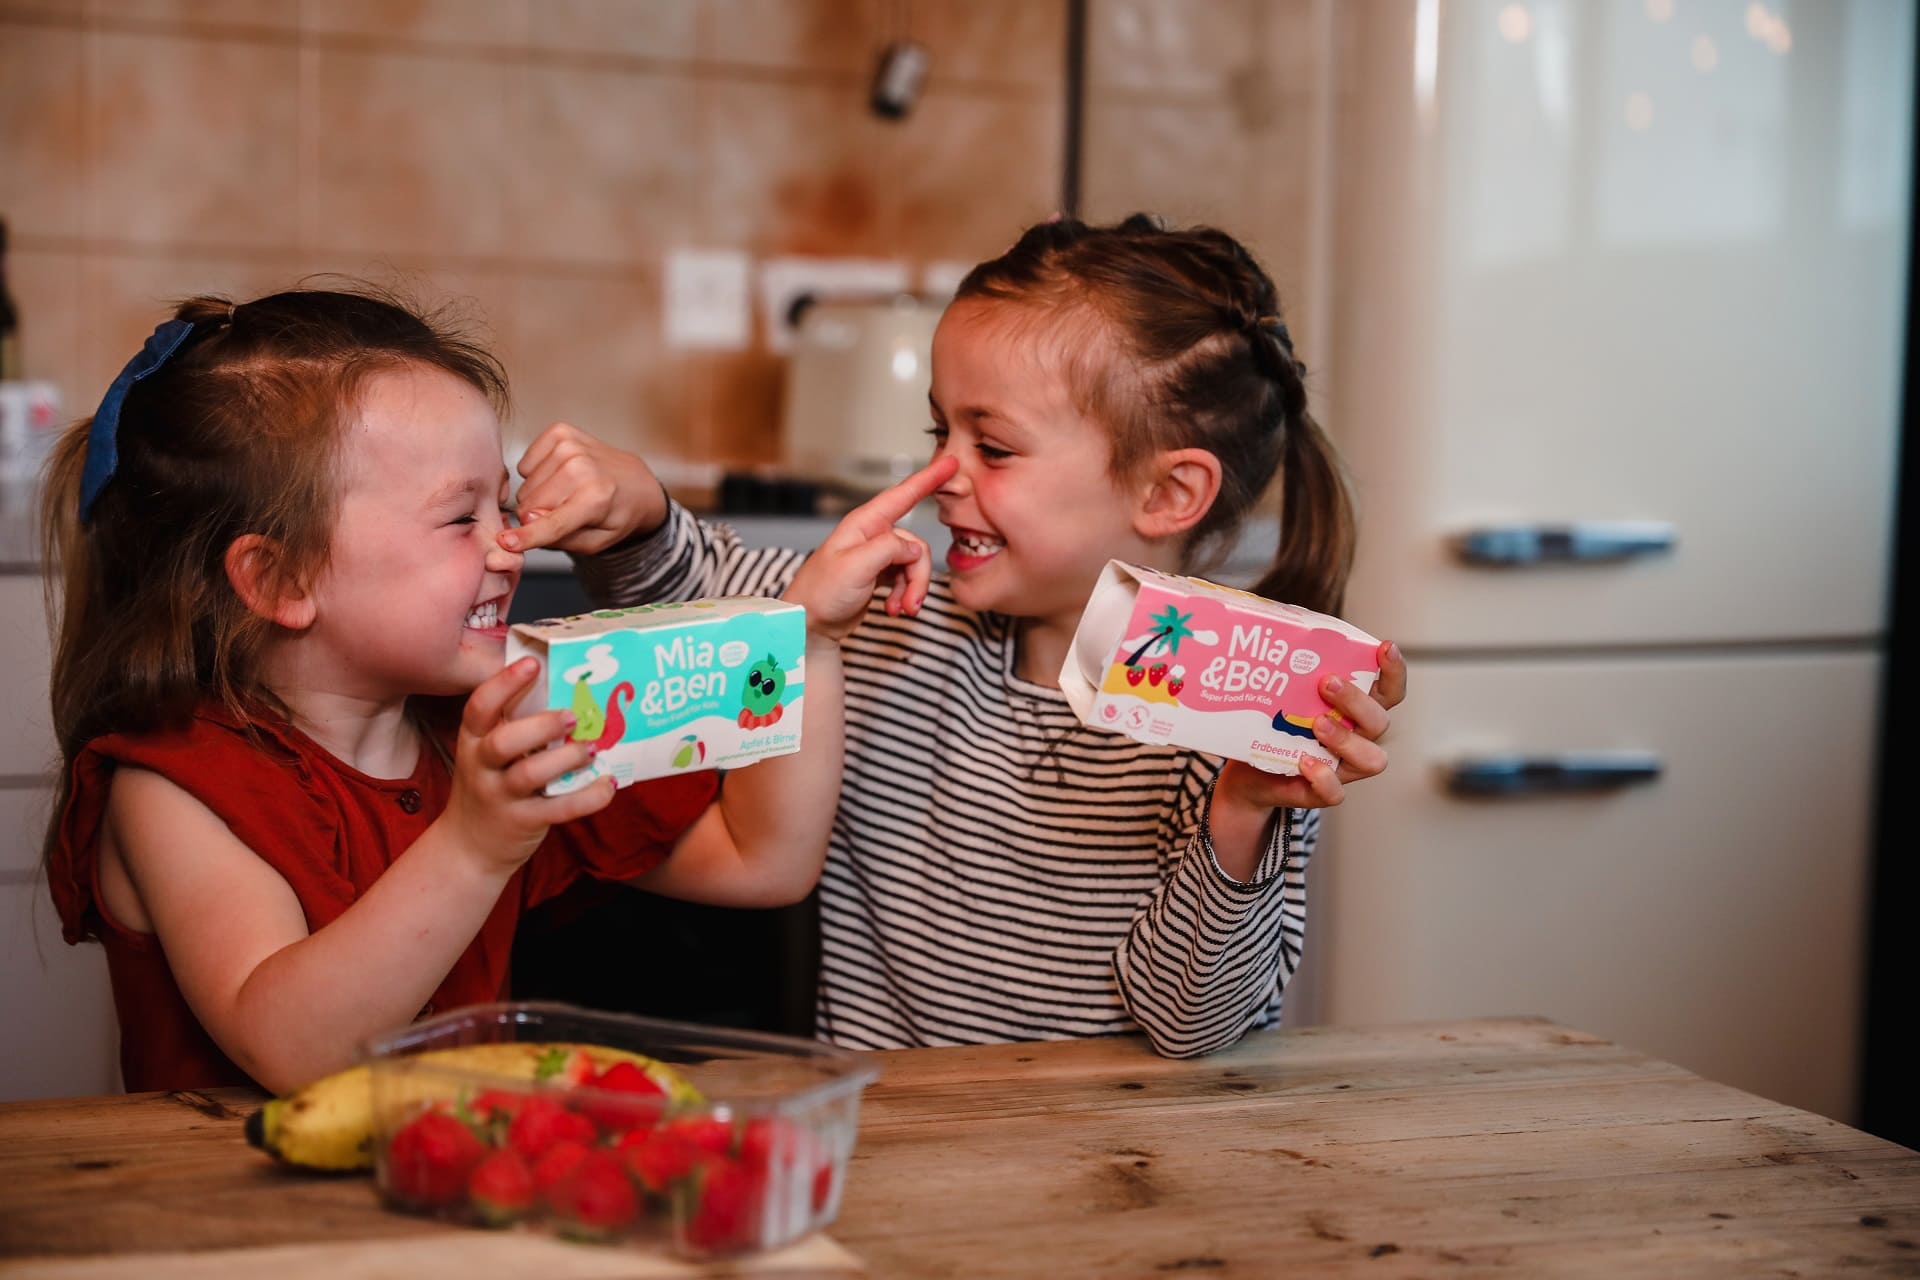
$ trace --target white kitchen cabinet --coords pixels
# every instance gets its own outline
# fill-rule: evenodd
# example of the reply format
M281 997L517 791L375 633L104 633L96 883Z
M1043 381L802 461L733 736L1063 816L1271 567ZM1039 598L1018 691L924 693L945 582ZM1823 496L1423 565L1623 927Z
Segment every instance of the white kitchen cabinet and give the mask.
M71 947L63 942L40 865L41 839L51 800L53 745L47 705L48 653L40 579L29 574L0 575L0 722L9 727L0 748L0 1034L0 1100L113 1092L118 1088L117 1031L104 953L98 945Z
M1880 656L1870 651L1825 653L1435 662L1418 665L1416 693L1394 715L1391 768L1328 816L1325 845L1310 871L1307 953L1300 979L1317 997L1317 1020L1348 1024L1540 1013L1770 1098L1842 1118L1854 1114ZM1659 777L1589 794L1462 797L1445 786L1453 767L1510 753L1547 756L1569 751L1645 753L1663 766Z

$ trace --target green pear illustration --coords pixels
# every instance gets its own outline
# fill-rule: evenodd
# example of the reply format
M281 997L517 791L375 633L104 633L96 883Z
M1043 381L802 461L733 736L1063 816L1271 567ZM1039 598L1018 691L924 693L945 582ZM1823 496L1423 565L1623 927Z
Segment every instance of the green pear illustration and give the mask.
M571 709L576 718L576 723L569 736L574 741L593 741L599 738L604 726L604 712L594 698L586 680L582 679L575 682L572 699Z
M779 706L781 695L786 685L786 676L779 662L771 653L751 667L747 679L748 689L743 692L743 705L748 712L762 717Z

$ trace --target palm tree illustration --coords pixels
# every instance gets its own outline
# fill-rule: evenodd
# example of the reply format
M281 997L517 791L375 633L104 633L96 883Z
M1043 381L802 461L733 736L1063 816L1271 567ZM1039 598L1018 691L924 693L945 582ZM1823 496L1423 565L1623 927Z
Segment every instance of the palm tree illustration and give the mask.
M1133 667L1151 649L1160 644L1169 656L1177 655L1181 640L1191 638L1193 633L1188 624L1193 617L1192 613L1180 613L1175 605L1169 604L1149 619L1155 629L1144 642L1127 658L1126 666Z

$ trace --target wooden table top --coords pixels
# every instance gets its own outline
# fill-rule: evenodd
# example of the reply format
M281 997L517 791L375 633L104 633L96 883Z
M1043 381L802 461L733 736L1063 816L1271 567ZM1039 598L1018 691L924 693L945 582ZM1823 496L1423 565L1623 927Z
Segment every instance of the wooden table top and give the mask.
M832 1234L718 1274L925 1276L1428 1276L1920 1276L1920 1154L1828 1120L1708 1081L1676 1067L1540 1019L1504 1019L1412 1026L1262 1032L1209 1059L1162 1060L1135 1037L877 1054L884 1075L867 1093L845 1205ZM689 1275L697 1270L633 1251L566 1244L530 1234L466 1231L380 1211L367 1180L291 1175L244 1146L240 1122L259 1095L236 1090L205 1096L155 1094L0 1105L0 1275L398 1277Z

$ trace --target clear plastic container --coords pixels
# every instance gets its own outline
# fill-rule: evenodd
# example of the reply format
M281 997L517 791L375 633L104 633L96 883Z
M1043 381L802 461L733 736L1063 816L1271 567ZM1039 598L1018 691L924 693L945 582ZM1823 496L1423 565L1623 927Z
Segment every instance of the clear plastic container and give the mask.
M583 1239L664 1244L692 1258L739 1254L783 1246L829 1224L837 1214L856 1134L860 1092L878 1073L864 1057L816 1041L600 1013L553 1003L503 1003L469 1007L432 1017L368 1042L377 1185L388 1206L475 1225L533 1227ZM536 1051L510 1047L531 1042L588 1046L646 1056L672 1072L613 1068L616 1054L555 1053L536 1069ZM497 1045L449 1059L435 1050Z

